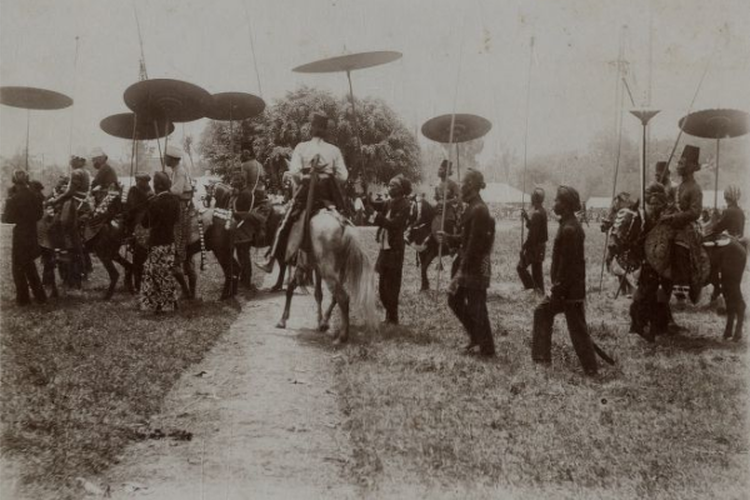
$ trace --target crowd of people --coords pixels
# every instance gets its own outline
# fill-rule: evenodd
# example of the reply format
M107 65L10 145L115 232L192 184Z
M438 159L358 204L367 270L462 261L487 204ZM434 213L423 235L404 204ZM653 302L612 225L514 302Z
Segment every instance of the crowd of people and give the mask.
M329 118L314 113L311 123L311 140L298 143L292 154L289 173L284 179L290 184L289 208L275 236L268 261L258 267L270 273L276 258L299 267L309 267L309 219L314 212L325 207L351 218L355 216L377 226L379 292L387 324L399 324L399 302L406 245L404 236L411 221L413 186L402 174L390 179L387 198L367 198L353 214L342 187L349 175L340 150L325 140ZM578 191L570 186L558 186L551 209L560 221L552 245L549 287L545 286L543 269L548 239L548 216L544 207L545 191L539 187L532 192L530 209L519 212L527 231L516 268L522 285L544 297L533 312L531 359L549 365L554 317L564 313L572 343L586 375L598 373L596 347L588 332L584 305L586 298L585 234L580 221L583 208ZM182 161L182 151L172 144L165 151L163 159L167 172L139 174L127 195L122 226L133 242L134 282L143 310L161 313L178 308L178 284L189 299L195 291L195 270L186 254L194 185ZM19 306L48 300L34 262L40 253L36 224L44 217L57 217L65 243L59 245L70 250L70 276L76 286L84 273L86 233L79 230L96 217L108 200L119 199L121 188L103 150L97 148L89 155L96 174L91 181L84 157L72 157L70 178L46 200L24 171L15 171L2 221L13 224L12 270ZM487 293L492 275L491 255L495 238L495 220L480 194L485 185L482 173L470 168L459 185L451 179L451 163L445 160L438 169L440 183L434 192L439 224L432 224L437 242L456 251L448 292L448 305L468 334L467 352L486 358L496 355L487 306ZM701 245L702 192L692 175L700 168L698 147L686 146L676 168L682 182L673 185L665 162L657 163L655 181L646 189L644 234L660 223L674 229L672 276L667 280L645 257L641 257L641 271L630 312L632 331L652 340L655 333L668 330L674 319L669 308L670 294L695 300L702 284L696 279L696 247ZM240 164L232 176L234 217L239 221L249 218L265 196L262 179L263 169L252 154L252 144L243 144ZM739 207L740 190L732 186L724 192L729 208L711 224L713 234L724 231L738 238L744 234L744 214Z

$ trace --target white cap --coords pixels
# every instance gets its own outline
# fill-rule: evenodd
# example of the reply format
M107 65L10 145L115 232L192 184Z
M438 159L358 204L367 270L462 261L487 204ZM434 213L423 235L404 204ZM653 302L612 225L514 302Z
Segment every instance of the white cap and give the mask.
M169 145L168 145L165 152L165 156L169 156L178 159L182 159L183 153L182 149L178 146L176 146L171 144Z
M94 158L107 156L106 154L101 147L97 147L93 149L92 150L89 156L90 158Z

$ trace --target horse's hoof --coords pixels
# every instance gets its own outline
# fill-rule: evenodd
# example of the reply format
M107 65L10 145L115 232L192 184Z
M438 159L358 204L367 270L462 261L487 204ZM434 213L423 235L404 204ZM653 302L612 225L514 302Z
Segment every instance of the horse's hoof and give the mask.
M280 321L276 324L276 328L281 329L285 329L286 327L286 322L282 321Z
M318 331L321 332L326 332L328 331L330 327L329 324L325 323L324 324L320 324L318 327Z
M271 293L283 291L283 286L281 285L276 285L269 289L269 292L273 292Z

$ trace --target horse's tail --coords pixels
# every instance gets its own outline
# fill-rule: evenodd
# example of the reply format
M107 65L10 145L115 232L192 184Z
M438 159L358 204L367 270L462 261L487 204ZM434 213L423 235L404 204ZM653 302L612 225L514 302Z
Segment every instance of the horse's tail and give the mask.
M370 259L363 249L362 245L357 236L354 226L346 225L342 239L342 258L345 268L343 269L345 285L353 300L353 305L363 311L365 323L368 329L374 330L377 326L376 296L375 287L375 273Z

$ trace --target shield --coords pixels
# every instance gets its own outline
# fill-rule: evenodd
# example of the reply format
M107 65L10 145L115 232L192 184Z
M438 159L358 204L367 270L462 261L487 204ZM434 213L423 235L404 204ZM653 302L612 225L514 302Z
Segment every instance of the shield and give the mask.
M667 279L671 279L671 245L675 235L675 229L666 224L657 224L647 235L645 241L645 253L647 262L653 267L660 276Z

